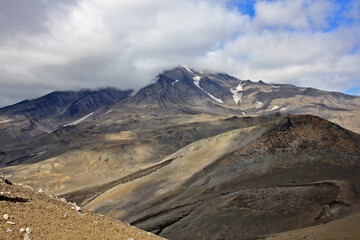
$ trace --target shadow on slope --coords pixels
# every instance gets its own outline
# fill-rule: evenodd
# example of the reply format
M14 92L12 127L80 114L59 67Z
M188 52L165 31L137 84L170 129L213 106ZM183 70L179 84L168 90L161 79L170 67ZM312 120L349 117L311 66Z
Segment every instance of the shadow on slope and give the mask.
M195 237L201 239L246 239L330 221L345 216L359 207L360 187L360 136L318 117L306 115L289 117L270 123L246 129L234 130L190 144L168 158L178 157L168 165L151 174L111 189L89 203L87 207L102 213L132 223L141 228L158 233L162 236L172 239L187 239Z

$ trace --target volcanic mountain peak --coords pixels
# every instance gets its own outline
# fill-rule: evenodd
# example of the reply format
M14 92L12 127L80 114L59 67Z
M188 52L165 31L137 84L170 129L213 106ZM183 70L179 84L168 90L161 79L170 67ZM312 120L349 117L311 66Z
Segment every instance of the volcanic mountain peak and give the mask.
M39 99L26 102L0 110L0 139L1 143L0 160L1 171L12 181L30 185L61 196L76 202L83 207L126 222L171 239L249 239L321 223L344 217L359 210L360 183L360 136L320 117L326 118L350 129L359 130L360 98L334 93L282 84L267 84L263 82L242 81L228 75L203 72L181 67L158 74L154 82L138 91L111 90L82 93L55 93L54 108L49 110L46 104L36 108ZM16 114L32 112L19 119ZM78 115L69 113L78 106Z
M201 72L185 67L178 67L174 69L166 71L158 75L155 82L138 91L136 95L125 101L125 103L137 103L132 107L137 107L140 105L155 109L165 114L171 112L184 112L205 113L219 115L260 115L278 111L293 114L313 114L330 120L353 131L360 132L360 123L352 120L360 117L360 97L351 96L340 93L328 92L310 88L302 88L287 84L267 84L262 81L256 82L240 80L227 74L219 73Z
M1 140L4 144L13 141L20 141L46 132L44 128L53 131L65 126L83 122L104 115L109 109L121 112L141 112L145 109L155 115L162 114L202 113L225 116L238 115L261 115L279 111L291 114L313 114L330 120L353 131L360 132L360 122L354 120L360 118L360 97L350 96L339 93L327 92L309 88L301 88L286 84L267 84L262 81L254 82L248 80L244 81L223 73L200 72L182 66L166 71L157 76L152 84L138 90L130 90L124 91L112 88L102 89L96 91L62 92L54 92L37 99L24 101L17 104L0 109L0 135L6 136L6 140ZM38 122L43 128L36 129L30 134L20 129L28 129L30 119Z

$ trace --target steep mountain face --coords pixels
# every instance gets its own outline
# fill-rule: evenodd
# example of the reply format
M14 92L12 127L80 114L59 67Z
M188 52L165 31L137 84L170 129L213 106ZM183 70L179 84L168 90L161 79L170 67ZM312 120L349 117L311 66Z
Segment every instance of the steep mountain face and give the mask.
M63 125L68 124L101 108L105 108L126 98L131 92L131 90L125 91L112 88L107 88L96 91L85 90L77 92L54 92L34 100L26 100L16 104L0 109L0 144L8 144L30 138L44 133L48 133L57 129Z
M63 197L93 211L127 222L170 239L251 239L340 219L360 210L360 136L354 132L360 132L360 98L358 97L283 84L267 84L261 81L257 82L239 80L226 74L199 72L182 66L158 75L151 84L139 90L127 91L112 89L93 91L53 93L36 100L26 101L0 110L0 170L12 181L29 185Z
M11 121L7 123L3 124L0 125L0 145L3 146L14 143L15 142L19 142L24 140L29 139L42 134L51 132L52 131L37 121L33 119L27 120L29 119L25 119L23 120Z
M205 75L182 68L177 68L170 71L166 71L162 74L158 75L156 79L156 83L150 85L142 89L126 102L130 103L154 105L158 105L164 109L181 108L179 109L186 107L201 110L206 109L206 106L210 106L216 109L219 109L213 104L222 103L222 101L219 97L226 97L227 99L231 98L230 87L231 85L235 85L240 81L227 75L217 75L215 80L210 79L208 76L216 76L214 75ZM226 111L226 109L222 109L222 111Z
M257 82L243 81L223 73L202 73L182 66L158 75L153 83L139 90L131 90L125 91L109 88L96 91L64 92L54 92L34 100L28 100L0 109L0 142L4 144L29 138L39 134L56 130L66 124L75 124L82 121L104 114L109 107L115 104L111 109L120 111L137 113L145 108L148 113L157 114L175 114L188 113L193 114L204 113L223 116L240 115L250 116L267 114L278 111L290 114L313 114L329 120L355 132L360 132L360 124L358 120L360 116L360 97L346 95L339 93L329 92L308 88L300 88L292 85L282 84L266 84L261 81ZM33 121L36 125L32 124L28 121Z
M164 112L182 112L205 113L220 115L245 115L249 116L266 114L279 111L291 114L313 114L329 120L355 132L360 132L360 122L356 121L360 116L360 97L352 96L334 92L328 92L310 88L300 88L292 85L284 84L266 84L262 81L256 82L239 80L226 74L203 73L181 67L165 72L156 77L156 83L150 85L140 90L133 96L125 101L125 105L129 105L134 107L145 106L151 109L159 109Z

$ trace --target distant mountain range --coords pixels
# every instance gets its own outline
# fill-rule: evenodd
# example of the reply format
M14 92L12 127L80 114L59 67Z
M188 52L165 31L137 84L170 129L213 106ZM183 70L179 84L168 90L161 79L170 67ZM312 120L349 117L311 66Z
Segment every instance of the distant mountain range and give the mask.
M284 84L270 84L240 80L226 74L201 72L185 67L179 67L159 74L147 87L136 90L120 90L112 88L74 92L54 92L34 100L28 100L0 109L0 170L10 181L29 185L63 197L93 211L127 222L170 239L247 239L266 238L278 233L328 222L357 214L360 208L360 135L360 97Z
M77 92L54 92L34 100L27 100L0 109L0 121L3 125L0 130L0 136L3 144L21 140L44 133L50 132L58 129L65 125L72 125L78 120L85 120L103 114L116 103L116 108L137 109L145 108L149 111L168 113L206 113L218 115L236 115L257 116L278 111L291 114L313 114L329 120L355 132L360 132L360 121L356 120L360 118L360 97L334 92L328 92L310 88L302 88L286 84L267 84L261 81L257 82L239 80L229 75L221 73L201 73L182 66L158 75L154 83L138 90L121 90L113 88L106 88L98 90L85 90Z

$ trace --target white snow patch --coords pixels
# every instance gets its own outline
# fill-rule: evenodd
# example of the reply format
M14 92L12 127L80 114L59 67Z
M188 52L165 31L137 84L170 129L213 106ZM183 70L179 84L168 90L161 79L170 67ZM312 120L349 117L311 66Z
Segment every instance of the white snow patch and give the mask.
M201 76L200 78L200 76L197 76L193 77L194 82L195 86L196 86L203 91L210 97L214 100L222 104L223 104L223 101L221 99L217 98L203 89L200 85Z
M230 91L233 95L233 100L234 98L235 103L237 103L237 104L241 102L242 94L242 93L237 91L237 90L230 89Z
M263 103L259 101L256 101L256 105L259 107L263 106Z
M276 110L280 108L280 106L275 105L270 111Z
M233 95L233 98L236 104L237 104L241 103L241 99L243 94L240 92L243 91L243 85L244 87L245 83L239 83L239 84L235 89L231 88L230 87L230 91Z
M281 111L286 111L287 109L288 108L284 107L279 110Z
M245 86L245 83L239 83L239 84L236 88L237 91L243 91L243 86Z
M214 100L222 104L223 104L223 101L220 99L215 97L209 93L205 91L208 95L209 96Z
M194 74L191 70L187 65L180 65L187 70L189 72L193 74Z
M79 119L64 125L62 126L64 127L69 126L76 125L82 122L92 115L94 112L91 113Z
M173 87L178 81L179 83L179 80L175 80L172 84Z
M104 115L108 114L114 111L111 109L107 111L107 113L106 111Z
M240 109L242 112L241 111L242 115L246 116L244 115L246 115L243 108L240 108Z
M274 88L280 88L280 86L274 85L270 85Z
M14 120L11 119L3 119L5 120L0 120L0 124L10 122Z
M195 76L194 78L193 76L194 83L197 87L203 90L200 86L200 82L201 78L200 76Z
M139 90L140 89L136 89L132 91L129 95L131 97L135 96L138 92Z

